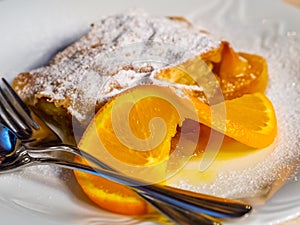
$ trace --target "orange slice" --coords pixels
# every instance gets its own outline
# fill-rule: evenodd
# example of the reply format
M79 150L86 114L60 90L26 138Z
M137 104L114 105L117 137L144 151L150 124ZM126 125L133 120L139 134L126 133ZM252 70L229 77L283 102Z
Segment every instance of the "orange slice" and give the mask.
M190 96L194 103L199 116L200 122L242 143L254 148L263 148L271 144L274 140L277 134L277 121L274 108L269 99L263 93L256 93L252 94L246 94L241 97L230 100L226 100L224 103L220 103L215 105L209 106L193 96ZM225 119L225 123L219 122ZM214 116L212 119L212 112Z
M75 176L78 182L82 189L91 200L96 204L102 208L110 211L115 213L127 215L139 215L146 214L149 210L147 203L138 196L130 189L124 186L95 175L90 174L78 171L74 171ZM87 164L87 162L81 161L79 157L74 160L80 163Z

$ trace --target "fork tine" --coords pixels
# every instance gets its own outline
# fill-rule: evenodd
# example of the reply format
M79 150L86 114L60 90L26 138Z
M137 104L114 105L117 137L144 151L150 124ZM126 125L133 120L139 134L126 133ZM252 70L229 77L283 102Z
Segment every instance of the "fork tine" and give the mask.
M4 85L4 88L0 88L0 91L2 91L2 93L7 99L7 101L14 110L16 114L17 114L23 118L23 120L25 120L28 125L35 129L39 129L39 125L32 119L30 110L22 100L17 94L6 80L2 77L1 79Z
M7 103L3 95L1 88L0 89L0 115L2 122L16 133L20 138L25 139L30 136L31 136L32 132L31 128L25 123L24 123L16 113L14 109Z
M30 115L30 111L23 101L20 99L18 98L20 98L13 89L8 82L4 77L0 78L2 79L2 81L7 89L11 92L9 93L13 93L11 94L14 95L14 98L17 102L17 99L19 103L24 110L24 112L25 110L27 114Z
M11 122L13 121L10 118L9 119L7 113L6 112L3 108L3 106L0 100L0 120L1 124L2 124L8 127L12 130L13 130L13 132L17 133L17 129L15 124Z
M20 107L15 107L18 105L15 97L12 93L12 89L4 78L2 78L0 84L0 116L2 121L5 125L9 127L17 134L19 138L23 140L29 138L32 134L32 130L31 125L27 120L23 119L29 116L28 115L27 112L21 109L20 111ZM26 116L22 116L22 114L24 115Z

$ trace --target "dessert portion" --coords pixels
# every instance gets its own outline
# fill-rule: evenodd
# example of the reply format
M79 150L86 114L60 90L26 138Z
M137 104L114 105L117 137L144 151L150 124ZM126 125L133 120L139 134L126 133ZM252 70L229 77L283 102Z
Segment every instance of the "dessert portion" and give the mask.
M73 117L81 124L85 124L92 118L88 118L91 109L99 109L108 99L126 89L137 84L139 80L150 73L156 72L166 67L175 66L187 60L200 54L207 54L219 48L221 44L220 40L215 39L209 35L199 32L182 19L160 17L156 18L139 12L107 17L97 23L92 24L90 32L58 54L45 66L29 72L18 75L13 84L18 93L22 96L26 103L33 106L43 112L47 111L50 116L57 120L61 121L63 116L67 116L67 122Z
M238 53L233 50L228 42L219 39L204 31L200 31L183 18L173 17L156 17L140 12L132 12L107 17L92 25L90 32L58 54L46 65L35 70L19 74L13 81L13 87L26 103L51 122L59 125L67 136L81 129L76 134L81 140L78 146L95 155L101 153L101 160L113 161L114 165L120 161L125 170L131 171L132 167L143 168L155 168L149 176L151 181L164 182L169 185L212 194L216 194L217 179L215 174L224 168L223 163L232 165L228 171L244 171L261 161L273 150L271 146L276 136L276 117L271 103L264 94L268 79L266 60L260 56L246 53ZM147 206L127 188L88 174L75 172L75 176L85 192L95 203L106 209L122 214L142 214L147 212ZM245 185L225 197L248 197L261 192L261 187L271 185L269 181L255 180L256 188L249 191ZM207 156L210 160L210 169L199 173L197 166ZM234 163L241 160L246 156L250 163L243 165ZM166 123L154 122L152 118L160 118ZM172 176L168 177L167 170L173 171ZM203 184L207 189L196 189ZM122 132L118 134L114 132L120 128ZM176 161L169 162L171 155ZM125 212L122 204L128 205ZM124 144L128 139L132 145ZM205 155L213 151L216 155ZM118 122L114 123L115 113ZM141 146L148 147L141 151ZM234 180L227 180L228 184ZM145 176L145 171L140 176ZM255 179L249 175L249 179Z

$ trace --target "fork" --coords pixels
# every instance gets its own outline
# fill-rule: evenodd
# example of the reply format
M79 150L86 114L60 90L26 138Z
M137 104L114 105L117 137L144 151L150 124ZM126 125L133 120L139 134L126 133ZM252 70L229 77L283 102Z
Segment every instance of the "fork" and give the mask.
M31 165L42 164L53 164L71 169L76 169L101 176L111 180L128 186L138 193L142 197L172 221L179 224L220 224L219 218L224 219L241 217L251 211L251 206L241 202L191 192L157 184L151 185L135 179L127 177L122 174L115 171L109 166L90 155L86 152L79 149L77 147L63 144L58 135L52 130L37 116L25 104L15 92L5 79L1 77L0 90L0 120L13 131L11 132L8 128L1 126L3 133L11 134L5 137L12 137L16 135L15 139L18 139L13 149L12 147L9 153L1 155L2 161L0 165L0 173L10 171ZM62 159L59 155L54 158L49 156L49 153L66 152L82 157L98 167L93 167L73 162L73 161Z

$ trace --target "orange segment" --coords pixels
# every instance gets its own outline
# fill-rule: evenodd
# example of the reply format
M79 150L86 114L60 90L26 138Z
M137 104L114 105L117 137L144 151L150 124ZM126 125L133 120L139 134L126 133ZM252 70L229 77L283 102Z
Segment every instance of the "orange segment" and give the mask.
M74 171L77 180L82 189L91 200L96 204L102 208L110 211L116 213L128 215L140 215L145 214L149 211L147 203L138 196L130 189L124 186L110 181L101 177L78 171ZM77 157L75 161L82 163L87 163L80 161L80 158Z
M105 105L97 114L93 122L97 132L96 138L100 140L103 146L97 151L103 151L107 152L117 160L129 165L135 165L150 166L158 164L167 159L169 155L172 137L175 135L177 126L185 119L179 112L184 110L184 101L177 96L174 91L168 88L150 85L136 87L116 97ZM85 142L84 137L79 146L85 149L90 147L90 144ZM96 134L88 128L84 136L86 137Z
M252 54L242 53L237 53L231 48L227 42L225 42L222 54L222 62L214 64L214 68L213 71L219 76L221 88L224 95L225 99L231 99L242 96L244 94L248 94L258 92L264 92L267 86L268 79L268 75L267 64L264 58L260 56Z
M220 103L215 105L209 106L196 98L191 96L198 112L200 122L214 129L224 133L228 136L248 146L256 148L263 148L271 144L274 140L277 134L277 120L273 106L269 99L264 94L258 93L247 94L235 99L225 101L226 116L225 127L220 122L224 117L224 103ZM212 112L214 112L214 117L212 120Z

